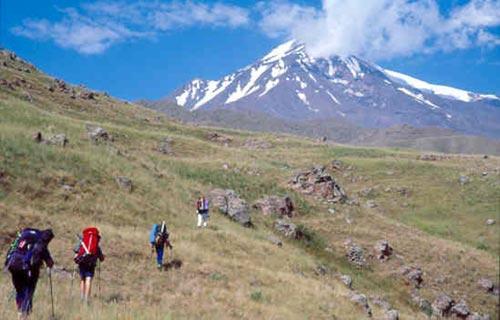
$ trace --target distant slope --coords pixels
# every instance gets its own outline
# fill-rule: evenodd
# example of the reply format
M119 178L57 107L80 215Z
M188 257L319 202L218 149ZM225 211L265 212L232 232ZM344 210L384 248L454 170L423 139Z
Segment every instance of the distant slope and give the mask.
M460 134L448 129L434 128L430 127L418 128L406 125L375 129L362 128L336 118L326 119L313 119L300 122L278 118L259 111L225 109L201 110L189 111L182 107L167 101L152 102L148 101L138 101L143 105L166 114L172 118L187 122L237 129L262 132L287 133L315 138L325 137L329 140L339 143L363 146L369 146L411 148L417 150L450 153L485 154L500 155L500 140Z

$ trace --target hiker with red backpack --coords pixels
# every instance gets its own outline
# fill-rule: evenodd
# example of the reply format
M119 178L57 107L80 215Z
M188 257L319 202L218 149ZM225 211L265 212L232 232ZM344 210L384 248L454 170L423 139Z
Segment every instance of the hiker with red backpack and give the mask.
M172 252L173 247L169 240L169 233L165 221L160 224L154 224L151 230L150 234L150 238L151 252L155 251L157 256L156 259L158 270L162 270L163 266L163 262L164 250L165 247L169 247Z
M209 203L207 199L203 196L202 196L197 200L196 205L198 220L197 227L199 228L203 227L207 227L208 223L209 215Z
M105 258L99 245L101 237L97 228L93 227L88 227L82 231L82 237L78 236L79 242L75 249L75 254L74 261L78 266L81 280L80 285L80 293L82 301L88 304L91 291L92 281L98 261L104 261Z
M54 235L51 229L41 230L30 228L26 228L19 232L16 238L9 249L5 263L5 268L10 271L12 277L12 281L16 291L16 303L20 320L27 320L32 309L34 294L38 280L42 264L45 263L48 268L52 268L54 263L47 246L54 237Z

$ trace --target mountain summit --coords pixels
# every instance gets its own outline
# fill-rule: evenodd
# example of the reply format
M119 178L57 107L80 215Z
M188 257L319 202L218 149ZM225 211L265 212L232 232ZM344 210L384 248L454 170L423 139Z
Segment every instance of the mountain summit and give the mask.
M496 138L500 137L500 100L497 96L480 94L445 86L431 84L400 73L385 69L377 65L354 56L345 57L335 56L331 58L315 58L309 55L304 45L293 40L281 44L255 63L217 80L195 79L173 93L168 99L190 110L227 108L235 110L265 113L278 118L296 121L332 118L362 127L373 128L382 128L398 125L407 124L417 127L439 127L451 129L462 133L482 135Z

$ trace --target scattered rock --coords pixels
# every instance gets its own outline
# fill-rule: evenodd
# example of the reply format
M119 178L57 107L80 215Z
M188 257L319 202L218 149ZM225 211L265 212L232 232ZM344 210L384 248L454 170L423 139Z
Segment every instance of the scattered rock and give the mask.
M119 187L129 192L132 192L133 188L133 185L132 180L127 177L123 176L117 176L115 179L115 180Z
M326 142L327 141L327 137L325 136L323 136L319 138L316 140L319 142Z
M230 164L224 163L222 167L224 170L229 170L229 165Z
M267 196L262 199L256 201L253 206L256 209L260 210L265 215L277 214L281 217L285 216L290 217L294 217L294 206L291 198L287 196L283 197L273 196Z
M444 294L440 294L434 301L432 304L433 315L441 316L442 317L447 316L449 315L454 303L453 299L448 296L448 295Z
M207 139L211 141L219 143L226 144L226 145L232 142L232 138L222 135L216 132L209 132L206 136Z
M329 271L327 267L323 265L319 265L314 269L316 270L314 270L316 274L320 276L324 276L329 273Z
M43 137L41 132L35 132L37 133L33 134L32 139L37 143L42 143L43 141Z
M69 143L69 141L66 136L65 134L57 134L53 136L42 142L50 145L56 145L64 147Z
M461 300L451 308L450 313L462 319L467 317L470 313L470 311L465 301Z
M163 154L168 155L172 155L173 153L171 145L173 141L170 137L164 137L159 143L157 149L157 151Z
M417 160L430 161L437 161L449 159L452 157L446 155L428 154L422 154L417 157Z
M280 240L277 236L273 235L269 235L267 239L272 243L280 247L282 247L283 243L282 244L281 238Z
M346 245L347 249L346 255L349 262L359 267L362 267L366 265L366 261L364 257L364 252L362 248L360 246L356 244L351 242L347 246Z
M247 139L242 146L248 149L255 150L260 150L269 149L273 147L274 146L270 143L264 140L256 139Z
M385 299L381 297L377 296L371 296L370 298L373 304L378 306L382 309L386 311L388 311L392 309L392 307L390 303Z
M397 310L393 309L392 309L385 312L385 319L388 320L399 320L399 312Z
M284 218L286 219L280 219L276 220L274 224L274 228L285 236L291 238L297 238L297 229L296 225L291 222L288 218Z
M422 298L419 296L417 291L415 291L411 294L413 302L417 305L420 310L428 316L430 317L431 316L433 312L431 303L427 300Z
M336 212L334 208L329 208L328 211L330 214L334 215Z
M373 195L374 193L374 189L372 187L368 187L366 188L365 188L360 191L359 190L359 195L364 197L368 197Z
M491 280L486 278L482 278L478 280L478 284L479 288L483 289L486 293L492 293L497 295L499 290L497 286L495 286L494 282Z
M376 243L375 248L377 260L378 259L382 261L385 261L389 259L393 252L393 249L389 244L387 240L381 240Z
M348 275L342 275L341 274L340 279L346 286L347 287L350 289L352 289L352 278Z
M497 222L493 219L487 219L486 221L486 225L493 225Z
M459 181L460 185L464 185L470 182L470 178L468 176L462 175L459 177Z
M86 128L88 136L92 143L97 144L101 142L110 141L112 141L112 138L105 129L101 128L101 127L90 124L86 124Z
M332 170L340 171L343 170L344 166L343 162L339 160L336 159L331 162L331 166Z
M325 171L325 167L321 166L316 166L310 170L297 174L290 182L291 186L295 189L304 194L316 195L325 199L331 202L344 202L347 198L345 192L341 186L336 182L334 178Z
M214 189L208 193L208 197L209 201L223 213L242 225L248 227L252 226L249 210L247 203L237 195L235 191L232 190Z
M366 203L366 207L369 208L376 208L378 206L374 200L368 200Z
M412 284L417 288L420 288L422 284L423 280L423 272L420 267L404 267L401 272L409 281Z
M469 315L464 319L467 320L491 320L490 316L488 315L481 315L478 313L473 313Z
M363 294L353 293L351 296L351 301L352 301L361 306L365 310L369 317L371 317L372 313L371 309L368 303L368 301L365 295Z
M86 90L84 90L78 93L80 94L78 95L81 99L88 100L95 100L97 93Z

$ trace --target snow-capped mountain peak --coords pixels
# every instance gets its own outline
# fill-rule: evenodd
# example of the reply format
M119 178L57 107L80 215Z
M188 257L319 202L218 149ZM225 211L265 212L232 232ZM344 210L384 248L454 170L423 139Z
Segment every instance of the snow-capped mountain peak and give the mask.
M491 122L495 116L498 121L492 125L496 134L500 135L500 117L499 98L493 95L482 95L459 89L429 83L394 71L388 70L354 56L344 57L314 58L309 55L304 45L293 39L276 47L258 61L218 80L207 80L195 79L174 93L170 99L190 110L222 108L253 110L291 120L337 118L348 121L360 126L379 127L402 124L408 124L416 126L439 126L449 128L459 128L467 132L480 131L479 127ZM478 117L469 114L476 112L483 114L486 109L496 115L480 125L467 120L466 113L477 122Z

